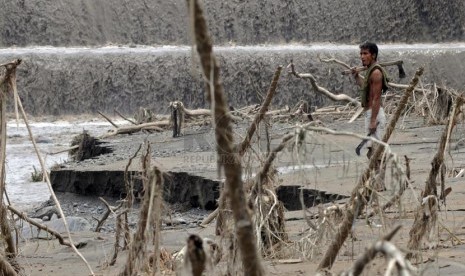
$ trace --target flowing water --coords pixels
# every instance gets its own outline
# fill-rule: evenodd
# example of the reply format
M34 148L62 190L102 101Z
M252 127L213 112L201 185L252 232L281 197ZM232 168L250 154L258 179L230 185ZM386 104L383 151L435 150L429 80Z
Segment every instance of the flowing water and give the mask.
M46 182L32 182L32 175L34 168L39 171L41 170L40 163L30 138L26 125L22 122L18 124L14 121L8 121L7 126L6 171L7 194L12 205L28 207L49 199L50 193ZM59 120L51 122L30 122L31 131L35 139L40 154L45 162L48 171L53 165L61 163L67 160L68 156L67 152L51 154L70 147L70 143L73 137L81 133L85 130L89 132L92 136L97 136L112 128L109 123L98 120ZM114 121L121 125L122 122Z

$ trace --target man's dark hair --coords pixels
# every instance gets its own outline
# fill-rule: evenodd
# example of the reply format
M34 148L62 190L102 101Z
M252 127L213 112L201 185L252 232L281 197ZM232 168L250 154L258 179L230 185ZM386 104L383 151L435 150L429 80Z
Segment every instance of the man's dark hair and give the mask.
M378 54L378 48L376 44L372 42L364 42L359 46L361 50L362 49L366 49L373 55L375 55L375 60L377 60Z

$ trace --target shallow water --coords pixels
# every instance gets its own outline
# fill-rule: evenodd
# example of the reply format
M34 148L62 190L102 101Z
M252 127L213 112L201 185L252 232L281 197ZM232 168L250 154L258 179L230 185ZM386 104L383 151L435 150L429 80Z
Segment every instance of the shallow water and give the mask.
M23 123L18 124L14 121L8 121L7 126L6 167L6 188L9 199L12 205L23 207L31 207L50 198L50 192L46 182L32 182L31 174L34 172L34 166L37 170L41 170L40 163L35 151L25 124ZM68 158L67 152L55 154L49 154L68 148L73 137L81 133L85 130L94 136L100 135L113 128L108 122L96 120L68 121L41 122L30 122L31 130L34 137L39 151L46 164L46 169L49 170L54 164L65 162ZM116 123L121 124L122 122L115 121Z
M148 46L140 45L135 47L121 46L87 47L54 47L48 46L0 48L0 56L5 55L45 54L59 54L63 55L90 54L94 54L98 55L105 54L124 54L128 53L141 54L149 53L154 54L161 53L159 54L174 53L184 53L193 49L189 46ZM349 51L353 52L358 50L358 45L322 43L323 44L310 44L306 45L296 44L286 44L280 45L276 44L264 45L228 46L215 46L213 50L221 52L252 52L287 51ZM380 50L403 51L409 50L428 51L452 50L465 51L465 43L450 43L418 44L385 44L379 45Z

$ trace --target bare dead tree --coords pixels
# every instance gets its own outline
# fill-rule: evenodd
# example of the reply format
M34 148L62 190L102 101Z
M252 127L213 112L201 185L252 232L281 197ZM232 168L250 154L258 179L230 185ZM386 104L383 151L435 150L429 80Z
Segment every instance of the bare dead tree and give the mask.
M201 6L196 0L187 0L193 31L193 36L206 82L207 92L207 99L212 104L215 124L215 132L219 162L219 166L224 169L226 186L231 200L231 205L236 228L236 233L239 245L245 275L262 275L263 271L260 259L258 255L254 233L251 218L246 208L246 201L243 187L241 162L233 147L233 135L231 125L231 118L227 116L228 110L219 74L220 70L212 51L213 46L207 30L208 30Z
M1 231L6 248L5 252L8 259L16 257L16 251L15 246L9 225L7 211L3 200L5 192L5 176L6 178L5 168L7 135L6 118L6 107L8 94L14 94L15 100L17 96L16 89L16 68L21 64L21 60L18 59L0 66L5 68L6 70L4 75L0 77L0 119L1 123L0 132L0 220L1 218L0 227ZM15 102L15 106L16 114L18 114L16 101Z
M346 207L346 211L342 222L337 230L336 236L328 248L323 258L320 262L318 268L320 270L331 268L341 247L347 238L354 222L363 208L365 204L364 198L370 193L371 189L367 189L365 185L370 178L372 173L375 169L384 150L384 148L380 146L375 146L374 153L369 160L369 164L359 179L358 183L352 191L350 200ZM404 94L401 99L398 106L389 123L384 134L382 141L387 142L395 128L397 122L409 99L423 72L423 68L419 68L415 74Z

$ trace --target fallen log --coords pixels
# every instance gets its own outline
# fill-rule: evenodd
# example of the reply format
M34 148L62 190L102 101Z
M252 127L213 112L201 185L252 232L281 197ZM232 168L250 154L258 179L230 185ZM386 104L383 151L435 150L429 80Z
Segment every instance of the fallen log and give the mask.
M107 138L113 136L120 134L128 134L136 132L143 130L152 130L161 131L165 130L161 127L166 127L170 125L170 121L159 121L157 122L145 123L137 125L129 126L125 126L119 127L111 131L110 132L99 137L101 139Z

